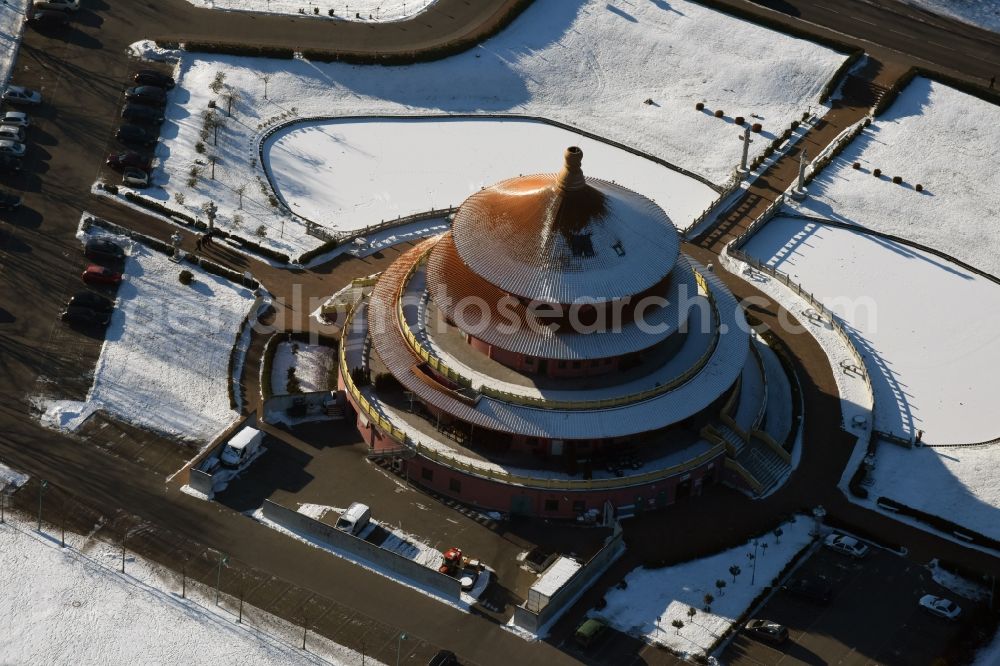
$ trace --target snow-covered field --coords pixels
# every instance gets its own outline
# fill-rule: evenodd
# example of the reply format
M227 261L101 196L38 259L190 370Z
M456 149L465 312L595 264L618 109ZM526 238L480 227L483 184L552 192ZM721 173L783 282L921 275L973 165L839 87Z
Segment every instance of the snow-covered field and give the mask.
M287 394L288 370L294 366L301 391L306 392L324 391L330 389L329 372L336 365L335 350L329 347L298 342L283 342L278 345L273 362L271 379L272 393L276 395Z
M193 5L221 10L300 15L371 22L399 21L418 15L434 4L437 0L412 0L408 2L400 0L215 0L187 0Z
M731 118L738 115L764 123L765 138L778 134L817 100L821 89L843 60L843 54L748 23L685 0L663 3L539 0L498 36L465 53L444 60L403 67L375 67L209 55L185 54L178 67L179 86L172 92L158 152L163 161L153 175L158 187L148 193L171 205L196 210L209 199L220 206L217 224L242 236L265 235L259 241L294 256L322 242L304 235L302 220L285 218L268 202L270 191L255 152L261 136L270 128L289 120L331 116L501 113L552 118L650 153L720 184L728 179L743 151ZM196 151L209 101L227 108L226 87L238 94L215 147L210 135L202 154ZM395 182L390 179L361 196L406 191L413 168ZM496 172L513 177L528 170L516 154ZM344 221L355 229L378 223L383 214ZM209 179L208 154L218 156L215 179ZM204 163L193 187L188 185L196 159ZM763 151L768 141L756 141L750 155ZM428 158L413 155L410 159L424 169ZM461 176L464 182L480 183L485 176ZM209 87L220 73L224 75L216 93ZM557 153L544 171L560 168ZM340 160L348 176L356 166ZM693 109L698 101L706 102L705 113ZM727 114L721 119L711 115L718 108ZM477 146L468 146L468 153L483 154ZM359 155L360 171L370 156ZM625 181L629 174L619 173L615 180ZM691 220L674 219L681 228ZM424 210L432 192L419 205Z
M930 12L958 20L991 31L1000 32L1000 4L995 0L902 0L908 4L924 9Z
M358 225L392 219L419 211L457 206L472 192L521 173L556 173L562 168L566 146L577 145L584 151L584 172L589 176L616 181L658 202L673 220L688 223L717 198L717 192L699 180L629 152L540 121L479 119L423 120L375 119L348 119L299 123L274 134L265 144L265 156L278 194L295 213L332 230L353 230Z
M5 0L0 7L0 82L6 84L10 77L12 66L17 54L24 22L24 16L29 0Z
M791 205L801 213L855 224L895 235L932 247L993 275L1000 275L1000 154L994 148L1000 144L1000 107L927 79L918 77L902 92L892 106L867 129L809 185L810 196L802 203ZM891 177L902 176L905 185L892 184ZM882 178L871 175L874 168L882 169ZM921 193L913 189L918 182L926 189ZM853 162L861 162L861 170L852 169Z
M607 606L600 611L592 610L587 614L606 620L618 630L664 646L674 651L695 656L706 653L740 617L765 587L774 584L775 579L788 562L811 542L812 521L802 516L783 525L780 540L771 533L757 538L756 571L751 585L751 561L748 556L756 551L752 542L711 556L664 568L634 570L626 576L627 589L611 589L606 596ZM735 564L743 570L734 580L728 569ZM708 612L704 610L706 593L714 597ZM716 580L724 580L726 584L721 591L715 586ZM671 625L677 619L685 625L679 630ZM688 616L689 607L697 610L693 618Z
M66 534L67 548L61 548L59 541L38 533L30 521L7 514L7 523L0 526L0 609L4 621L3 637L0 641L0 662L7 664L303 664L361 665L362 655L314 635L310 637L308 653L298 648L302 630L250 607L242 624L236 622L236 616L214 605L214 591L188 581L188 599L181 599L175 574L130 553L125 574L120 573L121 549L73 534ZM377 663L368 657L364 663Z
M994 411L995 396L1000 393L1000 375L982 369L1000 367L1000 285L963 269L936 256L866 234L794 218L779 217L766 224L743 249L748 254L785 273L817 297L851 329L858 347L867 360L876 397L875 428L909 439L922 429L924 442L935 444L987 442L1000 434Z
M29 477L22 473L16 471L5 465L0 462L0 493L8 488L17 488L26 483Z
M85 402L45 400L44 424L74 430L97 408L132 424L186 440L205 443L230 424L239 415L228 406L229 357L242 323L253 303L252 292L189 264L175 264L162 254L117 236L115 240L129 251L124 270L125 277L117 293L117 301L95 371L94 383ZM183 268L195 274L190 286L181 285L177 278Z

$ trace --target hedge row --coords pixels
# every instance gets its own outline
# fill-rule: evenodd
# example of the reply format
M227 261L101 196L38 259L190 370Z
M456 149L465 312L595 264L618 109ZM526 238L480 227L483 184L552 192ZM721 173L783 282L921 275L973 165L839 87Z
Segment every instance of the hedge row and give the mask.
M243 274L204 258L191 254L185 254L185 260L194 265L198 266L207 272L224 278L252 289L257 289L260 283L254 279L245 279Z
M383 54L377 53L354 53L320 49L307 49L300 51L302 57L311 61L332 62L341 62L349 64L396 66L439 60L463 52L492 37L501 31L531 5L534 0L518 0L494 26L488 31L416 51ZM233 42L212 42L190 41L183 44L185 50L193 52L213 53L240 56L291 59L295 57L297 50L286 47L262 46L252 44ZM162 48L169 48L170 43L157 40L157 45Z
M951 76L930 71L921 67L912 67L888 88L874 108L873 115L877 117L890 107L902 90L918 75L943 84L970 95L991 103L1000 105L1000 90L990 89Z
M1000 549L1000 541L996 540L935 515L924 512L888 498L880 496L877 500L879 504L905 516L915 518L945 533L952 534L957 532L971 537L969 542L996 550Z
M227 370L227 385L230 408L237 411L242 411L243 407L242 404L237 404L235 393L235 387L233 377L237 352L242 336L243 332L250 323L250 319L256 313L256 303L243 319L240 326L235 340L230 352ZM236 382L241 381L237 377Z
M175 211L160 203L132 192L127 192L122 195L127 201L161 214L167 217L179 219L183 221L190 226L197 226L199 221L183 213ZM203 228L208 228L203 221L201 224ZM106 186L106 190L111 191Z
M277 350L278 344L284 336L280 332L272 334L265 344L262 354L260 381L261 398L265 401L272 397L271 382L271 377L274 359Z
M855 49L850 54L827 82L821 92L819 99L820 103L825 103L833 93L840 80L846 73L864 54L864 49Z
M330 240L302 254L298 259L298 263L305 264L321 254L331 251L337 247L341 243L337 240Z

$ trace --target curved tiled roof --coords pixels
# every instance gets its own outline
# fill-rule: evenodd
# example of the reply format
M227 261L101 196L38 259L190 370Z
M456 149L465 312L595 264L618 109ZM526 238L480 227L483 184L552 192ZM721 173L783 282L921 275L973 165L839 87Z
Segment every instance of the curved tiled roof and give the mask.
M622 326L616 331L573 332L553 329L548 326L549 320L535 317L526 305L472 272L459 258L451 234L446 233L440 237L427 262L427 289L439 309L459 328L476 338L496 347L517 353L553 360L588 360L614 357L646 349L663 341L678 330L682 312L699 293L691 267L685 258L676 262L658 297L659 301L640 313L642 327L636 323L636 314L631 306L622 309L620 319Z
M458 255L472 271L505 292L534 301L570 304L586 298L601 302L638 294L658 283L672 270L680 251L677 230L663 210L651 200L614 183L584 177L579 165L583 154L577 147L566 151L566 165L562 173L512 178L470 196L455 213L453 235Z

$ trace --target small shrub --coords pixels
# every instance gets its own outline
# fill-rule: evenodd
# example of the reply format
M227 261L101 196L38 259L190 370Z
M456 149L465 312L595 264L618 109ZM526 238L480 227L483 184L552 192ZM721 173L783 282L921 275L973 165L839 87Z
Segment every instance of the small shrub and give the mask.
M328 15L331 17L335 16L335 10L331 8L331 9L328 10Z
M875 168L872 173L875 177L879 177L883 174L882 173L881 169L877 168Z
M792 130L796 129L800 126L800 122L797 120L793 120L790 126Z
M118 194L118 186L114 184L105 184L103 187L104 190L112 194Z
M195 144L195 149L197 153L201 154L205 152L205 144L200 141Z
M922 184L919 184L919 183L915 185L915 190L918 192L922 192L924 188L923 188Z
M189 177L186 182L187 186L190 188L194 188L196 187L198 182L197 178L193 177Z
M289 367L287 370L286 385L286 389L289 394L295 394L303 392L299 381L296 375L296 371L294 367Z
M181 192L176 192L174 195L175 202L179 205L184 205L185 199L185 195Z
M255 231L255 235L261 238L267 237L265 224L261 224Z
M753 123L752 127L751 128L754 133L759 133L762 131L762 127L761 123Z
M774 149L773 145L768 145L765 149L763 153L765 157L769 157L773 154L775 149Z
M186 285L190 285L193 280L193 273L190 271L185 269L180 272L178 277L181 284Z
M903 183L903 178L899 176L895 176L891 179L893 183L898 185Z
M716 118L720 118L724 117L724 111L720 109L719 109L715 111L714 115Z
M272 194L268 194L268 200L269 204L273 207L278 207L279 203L279 202L276 196Z
M314 14L317 15L319 14L320 10L318 7L314 7Z
M852 164L852 168L856 170L858 170L862 167L861 166L860 162L855 162Z
M695 106L696 110L700 111L704 110L704 106L705 106L703 102L697 102Z
M863 127L869 127L871 123L871 118L866 118L863 123Z
M741 126L745 124L745 118L742 116L737 116L734 120L735 124L739 125Z

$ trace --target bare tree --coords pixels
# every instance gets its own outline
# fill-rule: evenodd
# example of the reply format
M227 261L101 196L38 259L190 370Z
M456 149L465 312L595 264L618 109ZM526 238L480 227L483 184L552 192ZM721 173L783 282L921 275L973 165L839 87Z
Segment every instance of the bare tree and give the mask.
M223 90L224 84L226 74L220 71L216 73L214 78L210 85L210 89L216 94L218 94Z
M239 101L240 97L239 91L230 86L226 86L225 92L223 94L223 98L226 102L227 108L227 117L232 117L232 108L235 103Z
M264 85L264 99L268 99L268 83L272 75L269 73L263 72L265 73L258 73L257 76L263 81Z
M235 188L235 190L239 197L239 204L238 208L242 211L242 203L245 192L248 186L248 182L243 182Z

